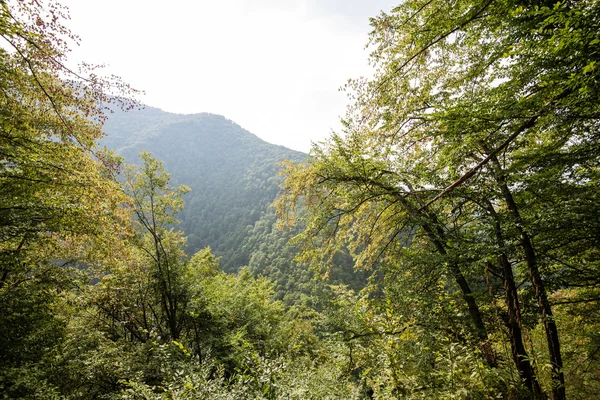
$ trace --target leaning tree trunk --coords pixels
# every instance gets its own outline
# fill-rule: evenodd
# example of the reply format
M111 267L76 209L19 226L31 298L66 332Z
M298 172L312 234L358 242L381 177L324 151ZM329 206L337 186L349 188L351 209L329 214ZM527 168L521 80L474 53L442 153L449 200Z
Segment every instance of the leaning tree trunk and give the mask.
M483 319L482 314L471 289L459 266L455 261L448 263L449 269L453 276L462 293L462 296L466 304L472 321L475 327L477 336L482 344L482 350L486 358L490 365L496 365L494 358L487 349L489 342L487 331ZM441 224L434 214L432 215L423 209L424 205L416 195L415 196L422 209L417 209L406 198L400 198L403 205L409 212L414 217L422 220L421 226L425 231L428 237L439 253L444 256L448 256L445 237ZM411 183L405 182L411 190L412 191Z
M539 398L544 396L536 376L535 371L529 360L528 355L523 342L521 316L517 287L515 283L512 266L504 250L502 250L498 260L502 273L504 284L506 306L507 304L508 318L507 325L509 329L510 335L511 352L517 369L527 388L532 392L535 397ZM498 216L491 202L486 200L486 207L493 222L493 226L497 244L500 249L505 249L505 242Z
M494 178L498 184L505 202L514 222L520 237L520 244L524 252L526 265L530 275L532 284L535 290L536 299L541 310L542 320L544 325L552 369L552 400L566 400L566 394L564 380L563 365L557 326L554 320L551 305L548 299L547 292L539 270L537 256L530 237L524 227L524 222L520 214L518 207L506 182L505 175L497 158L494 154L491 158L495 171Z

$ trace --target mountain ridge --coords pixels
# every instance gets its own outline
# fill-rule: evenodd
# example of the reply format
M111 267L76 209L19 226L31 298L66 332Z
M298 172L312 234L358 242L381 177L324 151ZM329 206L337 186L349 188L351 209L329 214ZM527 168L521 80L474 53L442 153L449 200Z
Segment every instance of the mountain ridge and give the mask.
M232 271L249 264L253 249L242 245L256 221L274 212L268 208L279 192L279 185L282 179L277 175L279 163L287 159L297 162L304 161L309 156L304 153L265 141L224 116L210 113L178 114L147 106L142 109L125 112L115 111L110 115L104 126L106 137L100 142L124 157L127 163L136 163L138 154L143 150L148 151L156 158L164 163L167 172L172 173L172 184L185 184L193 190L184 197L186 205L179 217L181 223L180 227L188 237L188 250L192 253L209 245L216 254L222 258L222 269Z

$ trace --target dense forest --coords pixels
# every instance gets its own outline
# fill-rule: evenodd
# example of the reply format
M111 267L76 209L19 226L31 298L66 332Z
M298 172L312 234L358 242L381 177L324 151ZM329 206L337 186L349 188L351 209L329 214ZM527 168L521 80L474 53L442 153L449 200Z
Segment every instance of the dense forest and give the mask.
M220 260L219 267L226 272L236 272L243 266L247 266L254 274L268 277L275 285L275 296L289 304L314 302L313 292L323 290L324 283L317 281L308 264L296 262L297 247L288 242L299 231L299 227L291 231L278 229L275 208L271 205L278 194L283 178L278 173L283 161L303 162L308 155L268 143L221 116L210 114L185 115L169 113L148 106L122 113L117 107L103 125L106 136L99 142L124 157L126 163L139 163L138 153L149 151L155 159L159 159L172 177L173 184L183 183L191 189L184 197L185 206L177 216L179 223L176 227L187 236L185 251L190 255L208 246ZM352 260L345 251L338 254L326 284L346 284L357 290L363 289L368 273L364 271L354 271Z
M79 39L67 29L68 12L54 2L0 0L0 307L0 398L16 399L594 399L600 392L600 6L599 1L409 0L371 19L370 60L375 72L373 77L349 81L346 88L353 100L343 121L344 129L313 148L308 156L266 143L223 117L207 114L183 116L142 107L133 100L137 92L114 76L103 78L97 66L85 64L77 72L67 67L67 52Z
M127 163L137 163L140 151L147 151L164 163L165 169L172 175L174 184L180 183L189 186L191 190L185 197L185 207L179 215L180 229L188 235L187 249L191 254L209 245L217 256L221 256L221 268L227 271L233 271L241 265L247 265L251 257L250 250L243 250L243 242L247 234L247 230L269 211L269 207L279 192L280 178L277 174L278 164L285 160L304 161L308 155L267 143L221 116L208 114L186 115L171 114L148 106L143 109L121 112L117 109L108 119L104 126L105 137L100 143L122 155Z

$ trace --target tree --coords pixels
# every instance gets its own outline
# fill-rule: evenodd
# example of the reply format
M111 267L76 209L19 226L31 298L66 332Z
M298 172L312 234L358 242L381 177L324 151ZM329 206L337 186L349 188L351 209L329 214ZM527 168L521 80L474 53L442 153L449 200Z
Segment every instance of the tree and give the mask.
M152 288L160 299L160 308L171 338L178 341L184 323L185 309L189 300L189 295L184 278L184 269L186 265L183 250L185 239L181 232L176 232L170 226L178 222L174 217L183 207L182 195L189 191L188 187L181 185L173 190L168 186L170 175L165 172L161 163L151 157L149 153L143 151L139 156L143 163L139 168L130 165L125 172L125 190L132 198L132 207L135 217L135 228L137 235L136 245L142 253L143 263L149 269Z
M77 74L64 65L69 42L76 38L61 24L65 16L63 9L52 3L45 6L37 2L18 2L11 5L0 2L0 32L7 45L0 50L0 101L2 105L0 116L0 190L2 194L0 213L0 258L4 261L0 273L0 286L31 266L52 258L61 258L66 260L106 248L110 240L116 255L127 217L119 206L125 199L113 177L119 166L118 160L107 153L96 149L96 142L102 135L101 124L104 118L102 102L109 105L112 93L125 93L129 88L117 80L105 80L88 68ZM128 106L128 102L124 98L118 101ZM107 241L101 245L93 245L101 241Z
M128 87L117 81L106 80L90 71L75 73L64 65L70 39L76 39L61 23L65 13L60 7L51 3L45 6L37 2L18 2L10 6L3 1L0 5L0 33L7 45L0 50L0 100L2 104L0 116L0 189L2 193L0 215L0 255L7 265L17 265L20 259L33 245L52 246L59 242L57 236L74 244L76 237L101 237L100 232L107 227L113 229L120 224L111 222L125 219L118 206L124 199L112 177L119 166L114 158L96 149L96 140L102 136L101 124L104 118L101 103L109 104L111 94L126 91ZM3 284L12 272L4 267L1 276ZM103 238L119 237L118 231ZM66 258L67 254L51 254L55 259L60 255ZM51 253L60 250L46 249ZM67 246L58 246L64 251Z
M353 247L359 265L380 265L385 272L398 268L427 276L423 271L451 278L461 292L477 337L485 342L489 330L499 330L492 314L481 312L499 297L494 280L503 286L501 320L507 327L515 367L528 390L538 398L548 389L554 399L566 399L563 357L550 296L566 286L595 288L598 276L598 247L592 238L598 233L598 92L597 60L600 43L597 24L600 6L597 1L553 2L485 1L409 1L373 19L371 60L377 71L373 79L353 81L348 86L356 96L346 119L344 135L336 136L312 151L313 158L307 166L288 166L283 198L278 205L284 217L302 197L311 212L304 235L305 257L318 259L322 248L332 250L347 242ZM548 357L552 368L551 381L542 385L524 345L523 303L529 298L536 299L535 321L545 327ZM515 275L528 280L528 286L518 289Z
M105 105L115 102L111 95L126 95L131 90L117 79L103 79L93 66L83 66L79 72L66 67L66 54L76 37L62 24L67 17L65 10L56 4L34 1L0 2L0 34L3 44L0 50L0 308L0 333L3 339L0 363L2 387L10 397L51 396L51 389L45 393L44 371L38 370L38 363L53 350L61 340L69 307L67 299L70 292L80 287L85 279L77 268L100 266L113 263L123 248L123 240L128 234L128 211L120 206L126 199L114 178L120 162L108 152L97 149L97 141L102 135ZM132 103L123 97L116 102L128 107ZM24 376L39 377L37 382Z

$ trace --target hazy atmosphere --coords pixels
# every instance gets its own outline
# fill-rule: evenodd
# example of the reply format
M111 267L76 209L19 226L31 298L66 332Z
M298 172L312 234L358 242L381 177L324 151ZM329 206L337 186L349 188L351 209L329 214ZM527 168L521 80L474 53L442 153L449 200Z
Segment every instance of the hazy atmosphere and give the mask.
M168 2L131 0L127 1L107 0L99 7L96 3L68 0L61 3L69 7L71 16L69 27L81 37L81 46L73 49L72 60L107 64L109 72L120 76L135 87L146 92L142 102L170 112L183 113L209 112L224 115L267 141L301 151L308 151L311 141L319 141L339 126L339 117L345 114L346 95L338 90L349 79L369 74L366 46L368 40L369 18L392 8L396 4L393 0L353 1L329 0L251 0L201 1L177 0Z
M0 399L127 400L583 400L600 397L600 0L570 1L470 0L319 1L315 0L146 1L0 0ZM354 93L339 92L350 79Z

